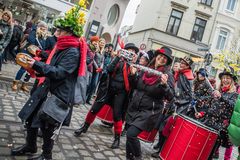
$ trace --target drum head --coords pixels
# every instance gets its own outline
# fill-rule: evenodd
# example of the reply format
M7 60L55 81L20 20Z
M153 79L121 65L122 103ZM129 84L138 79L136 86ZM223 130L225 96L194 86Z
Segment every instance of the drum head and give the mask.
M27 59L32 58L31 56L25 53L18 53L16 57L16 63L26 69L30 69L29 65L28 67Z
M201 123L200 122L189 117L181 114L177 115L188 121L195 124L200 127L215 133L217 134L217 131L216 130Z

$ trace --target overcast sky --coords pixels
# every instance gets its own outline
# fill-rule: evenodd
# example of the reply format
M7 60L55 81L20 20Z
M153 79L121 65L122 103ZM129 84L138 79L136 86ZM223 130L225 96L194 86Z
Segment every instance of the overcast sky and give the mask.
M140 5L141 0L130 0L130 1L125 12L122 23L120 28L126 25L131 25L135 22L134 21L136 14L135 14L137 6L138 6L139 3Z

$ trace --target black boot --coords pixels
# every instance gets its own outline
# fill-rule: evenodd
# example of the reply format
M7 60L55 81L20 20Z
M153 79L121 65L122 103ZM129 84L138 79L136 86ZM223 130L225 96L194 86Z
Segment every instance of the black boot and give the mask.
M151 157L155 158L159 158L160 151L158 151L156 152L151 154Z
M52 154L45 155L41 154L41 155L27 159L30 160L52 160Z
M79 136L83 133L86 133L90 125L89 124L85 122L83 126L80 128L74 131L74 136L78 137Z
M160 141L159 139L158 143L153 146L153 149L158 150L160 147Z
M111 147L112 149L116 149L119 148L120 140L120 135L119 134L115 134L114 140L112 146Z
M15 156L30 155L36 153L37 151L37 147L31 148L33 147L31 147L26 144L23 145L19 147L15 148L14 147L11 151L11 155L14 156Z
M38 129L36 128L27 128L26 144L24 144L24 145L17 148L11 150L11 155L14 156L19 156L24 155L33 154L37 152L37 145L36 141L37 139L37 135Z

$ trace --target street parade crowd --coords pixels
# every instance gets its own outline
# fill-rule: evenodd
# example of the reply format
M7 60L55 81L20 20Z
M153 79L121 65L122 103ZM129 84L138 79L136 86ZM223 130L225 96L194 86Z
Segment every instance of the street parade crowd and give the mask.
M121 44L121 49L115 51L113 43L106 44L105 39L97 36L92 36L88 43L82 36L83 32L84 18L80 9L85 7L84 1L80 1L78 5L71 10L63 17L56 20L52 35L48 30L48 26L44 21L32 22L27 22L24 28L20 25L18 20L13 20L11 12L7 11L1 12L0 29L0 72L2 64L15 62L21 66L16 75L12 84L12 91L18 91L19 82L23 91L30 92L30 97L17 116L23 121L27 133L25 145L11 149L11 156L18 156L37 153L37 137L40 127L42 134L43 142L41 155L30 159L47 160L52 159L52 148L62 126L69 126L74 105L87 103L91 106L82 125L73 132L74 136L79 137L89 133L88 129L97 117L106 125L113 127L114 138L111 149L119 148L121 136L126 136L126 160L142 160L141 140L153 143L156 136L158 141L154 147L156 151L152 156L158 158L170 160L176 159L210 159L219 157L219 146L225 147L224 160L231 160L233 145L240 146L240 100L238 96L240 89L237 78L232 68L228 66L218 75L221 84L216 85L216 79L208 77L208 73L205 67L193 72L193 60L187 56L182 58L173 64L172 50L166 45L156 50L142 51L133 43ZM31 77L35 79L33 88L29 91L28 84Z

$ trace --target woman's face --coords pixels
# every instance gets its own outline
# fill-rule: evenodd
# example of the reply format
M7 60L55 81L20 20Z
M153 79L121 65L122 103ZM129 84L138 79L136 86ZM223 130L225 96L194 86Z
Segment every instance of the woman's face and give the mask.
M158 55L157 55L155 63L155 67L157 67L166 65L168 60L167 57L161 54L160 54Z
M200 74L197 74L198 78L198 80L202 81L206 78Z
M233 80L231 76L227 75L223 75L221 79L221 83L223 87L226 86L230 86L232 84Z
M173 70L174 72L178 71L180 67L180 63L179 62L175 62L173 66Z
M47 32L47 27L39 27L40 31L44 33Z
M148 61L146 57L142 56L141 57L139 61L139 64L145 66L148 64Z
M188 69L189 67L189 65L183 60L181 60L180 63L180 70Z
M105 44L106 44L105 40L100 40L99 42L99 46L100 48L104 48Z
M66 36L70 34L70 33L64 30L60 29L58 29L59 35L59 37L64 36Z
M6 22L8 22L10 18L10 16L6 13L5 12L2 16L2 19Z

